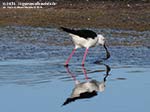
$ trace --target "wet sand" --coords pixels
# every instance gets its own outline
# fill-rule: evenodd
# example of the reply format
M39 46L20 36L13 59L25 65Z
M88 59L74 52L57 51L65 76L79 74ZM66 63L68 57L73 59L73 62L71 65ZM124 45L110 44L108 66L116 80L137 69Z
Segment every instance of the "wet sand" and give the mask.
M96 3L92 2L94 3L62 3L57 5L53 7L42 9L0 9L0 26L5 26L12 25L42 27L55 27L64 26L68 27L87 28L106 28L136 30L144 31L150 29L150 20L149 22L150 14L150 3L144 3L136 2L132 3L108 2L100 2Z

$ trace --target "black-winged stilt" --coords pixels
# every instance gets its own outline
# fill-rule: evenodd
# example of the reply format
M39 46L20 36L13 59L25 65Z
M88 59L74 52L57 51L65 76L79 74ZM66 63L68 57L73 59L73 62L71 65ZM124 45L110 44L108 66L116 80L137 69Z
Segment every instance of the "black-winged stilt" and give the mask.
M66 61L65 66L68 66L69 62L76 50L77 49L83 47L87 48L86 49L83 57L82 64L84 67L84 62L86 58L87 52L88 54L88 49L91 47L98 46L96 45L100 45L104 46L104 47L106 51L106 58L104 59L108 59L110 56L109 50L108 52L105 42L106 42L106 41L104 37L100 34L97 35L96 33L90 30L86 30L84 29L80 30L76 30L63 27L60 27L60 29L68 33L69 33L69 34L72 38L73 41L75 45L75 47L70 55Z

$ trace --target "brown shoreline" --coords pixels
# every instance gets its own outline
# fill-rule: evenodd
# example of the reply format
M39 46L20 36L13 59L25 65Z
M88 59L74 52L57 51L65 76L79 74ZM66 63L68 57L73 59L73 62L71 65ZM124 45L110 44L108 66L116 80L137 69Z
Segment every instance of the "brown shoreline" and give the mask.
M53 26L54 27L62 26L71 27L78 27L82 28L86 27L91 28L89 27L96 28L110 28L127 29L144 31L145 30L150 30L150 3L134 3L130 4L126 3L117 3L107 2L103 3L104 2L95 4L97 3L86 4L82 3L78 4L59 4L54 7L41 9L4 9L0 8L0 26L16 25L23 26L45 27Z

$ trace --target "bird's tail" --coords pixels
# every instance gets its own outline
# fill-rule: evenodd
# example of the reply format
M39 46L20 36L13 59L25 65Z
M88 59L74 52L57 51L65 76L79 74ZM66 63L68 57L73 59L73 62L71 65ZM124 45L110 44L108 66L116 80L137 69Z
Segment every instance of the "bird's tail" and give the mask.
M68 28L62 27L59 28L59 29L68 33L73 33L75 31L73 30Z

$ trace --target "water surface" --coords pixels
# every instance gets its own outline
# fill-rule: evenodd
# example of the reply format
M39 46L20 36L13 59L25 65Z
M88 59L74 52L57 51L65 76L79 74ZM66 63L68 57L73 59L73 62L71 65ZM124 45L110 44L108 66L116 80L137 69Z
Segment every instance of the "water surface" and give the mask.
M84 67L80 66L84 49L78 50L72 59L68 68L64 67L64 63L71 51L73 47L70 42L71 41L67 34L60 32L57 29L49 28L14 27L1 27L0 34L0 100L0 111L5 112L48 112L52 111L57 112L76 111L80 112L85 111L89 111L96 112L98 111L123 112L131 111L142 112L140 111L149 112L150 110L149 106L150 102L149 93L150 95L150 87L150 59L149 38L150 32L148 31L143 32L106 29L92 29L97 32L105 34L110 44L109 46L109 50L111 54L111 58L105 61L101 59L105 56L105 50L101 47L91 48L87 57L86 62ZM70 96L77 83L89 83L92 79L103 84L104 86L102 91L96 91L94 95L89 98L79 98L74 101L72 101L63 106L64 103ZM106 65L110 67L110 71L108 73ZM119 42L118 46L115 42ZM132 45L126 45L127 43ZM95 63L96 61L100 63Z

